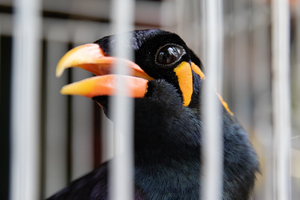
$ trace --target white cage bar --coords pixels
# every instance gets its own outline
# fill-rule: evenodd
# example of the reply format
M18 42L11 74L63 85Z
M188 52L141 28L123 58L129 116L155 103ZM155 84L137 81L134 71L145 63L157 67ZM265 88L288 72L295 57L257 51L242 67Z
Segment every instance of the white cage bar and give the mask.
M222 185L223 161L222 156L223 148L223 144L221 128L221 105L214 90L221 85L218 81L218 77L223 76L218 74L222 71L220 61L222 50L219 48L222 48L222 30L220 26L221 21L221 0L209 0L205 1L206 15L206 22L205 27L206 35L206 60L207 64L206 71L206 78L203 84L203 90L202 94L203 104L202 109L204 113L200 113L203 117L203 134L201 139L203 142L202 152L203 160L203 167L201 177L203 180L201 191L202 198L206 200L213 200L222 199Z
M133 100L126 95L131 92L128 90L125 78L121 77L116 83L117 85L116 95L111 98L112 106L110 106L112 119L115 125L114 136L113 135L115 157L111 160L109 174L109 183L110 191L109 198L113 200L130 200L134 198L134 175L133 138ZM133 30L134 18L133 16L135 3L133 0L114 0L112 3L112 8L111 12L112 16L112 25L116 40L113 51L113 55L116 57L126 58L132 60L133 56L133 52L125 48L128 43L123 42L128 40L130 35L123 32ZM124 65L119 59L114 66L114 74L129 75L129 70Z
M28 200L35 200L39 199L40 161L40 130L40 112L40 95L39 91L40 87L40 70L39 66L40 58L40 37L41 29L40 6L40 1L36 0L16 0L14 4L16 11L14 15L13 28L13 34L14 38L13 47L13 62L12 103L11 110L12 108L11 128L12 132L11 155L11 165L10 200L17 200L21 199Z
M282 200L287 200L291 198L290 189L290 151L291 129L290 86L290 53L290 24L289 1L285 0L273 0L272 3L272 54L272 63L273 77L272 81L273 103L273 117L274 139L275 167L275 173L274 188L273 190L275 199Z

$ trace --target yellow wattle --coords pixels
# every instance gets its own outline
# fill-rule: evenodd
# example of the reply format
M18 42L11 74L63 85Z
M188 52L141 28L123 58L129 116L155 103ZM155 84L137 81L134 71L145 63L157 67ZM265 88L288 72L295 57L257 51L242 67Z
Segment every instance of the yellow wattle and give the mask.
M199 75L201 79L205 79L206 78L204 74L201 70L196 64L192 62L191 65L192 68L195 73Z
M218 93L217 94L223 106L227 111L228 112L233 116L234 115L231 110L230 110L228 105Z
M193 92L193 81L192 70L190 64L187 62L184 61L178 65L174 70L175 73L178 78L179 86L183 96L183 104L184 106L188 106L190 103Z

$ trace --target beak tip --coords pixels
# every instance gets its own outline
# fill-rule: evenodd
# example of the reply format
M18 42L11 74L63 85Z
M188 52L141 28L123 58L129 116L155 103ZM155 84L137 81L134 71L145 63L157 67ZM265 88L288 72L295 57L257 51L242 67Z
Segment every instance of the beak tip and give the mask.
M62 73L63 75L63 70L60 70L58 67L56 71L56 76L57 78L61 77Z
M60 91L60 93L64 95L68 95L65 91L64 86Z

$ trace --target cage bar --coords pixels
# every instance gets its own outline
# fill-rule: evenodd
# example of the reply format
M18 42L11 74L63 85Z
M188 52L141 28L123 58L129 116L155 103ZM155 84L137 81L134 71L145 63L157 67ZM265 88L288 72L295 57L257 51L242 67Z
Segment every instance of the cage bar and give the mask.
M115 127L113 139L114 143L114 150L115 156L110 165L109 180L109 185L111 193L109 195L110 199L115 200L131 200L134 196L134 173L133 164L134 160L133 153L133 100L125 95L130 92L124 79L120 79L117 83L117 94L111 98L112 106L108 109L111 109L111 114ZM129 33L125 33L126 31L133 30L134 14L133 16L134 11L135 1L131 0L114 0L112 3L112 25L113 31L116 35L116 40L113 51L113 56L125 58L132 60L133 53L125 49L129 38ZM114 74L128 75L129 73L128 69L121 61L117 61L114 67Z
M290 61L289 54L290 50L289 39L290 26L289 7L289 1L285 0L273 0L272 3L272 54L272 67L273 77L272 81L273 115L274 142L275 164L275 176L276 178L273 190L275 194L274 197L281 200L286 200L290 199L290 148L291 130L290 85L289 79L290 75Z
M40 86L40 35L41 31L40 6L40 1L36 0L14 0L15 12L13 22L13 34L14 38L13 45L13 60L12 105L11 132L12 136L11 151L11 170L10 193L10 199L15 200L19 199L30 200L39 199L39 192L40 148L40 115L39 117L40 96L39 92Z
M222 198L222 168L223 164L222 153L223 146L221 130L221 122L220 118L221 110L220 103L214 90L219 86L218 81L221 65L220 61L222 44L222 31L219 25L221 20L220 16L221 6L221 1L217 0L209 0L205 1L206 15L206 40L207 44L205 45L207 52L206 63L207 61L206 76L207 77L203 83L203 92L202 96L204 105L202 106L203 110L202 116L204 124L202 141L203 147L203 168L201 179L203 176L203 182L201 192L203 199L208 200L216 200Z

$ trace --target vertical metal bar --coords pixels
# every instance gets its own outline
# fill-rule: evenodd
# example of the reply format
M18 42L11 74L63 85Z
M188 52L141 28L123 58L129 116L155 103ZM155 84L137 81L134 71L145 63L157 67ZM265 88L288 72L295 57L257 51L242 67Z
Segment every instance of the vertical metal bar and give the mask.
M67 136L67 97L59 93L61 86L67 84L67 73L65 73L58 79L56 78L55 73L55 67L58 61L64 54L67 50L67 43L59 42L48 40L47 45L47 51L46 58L47 62L46 67L46 108L45 131L45 184L45 188L44 195L45 193L45 198L50 196L67 185L67 180L65 175L67 168L67 160L65 150L66 152Z
M203 115L204 128L203 135L203 156L203 170L202 174L203 178L202 197L207 200L216 200L222 198L222 163L223 165L222 153L223 145L222 140L220 115L221 111L220 103L215 92L215 89L218 85L218 75L221 66L219 61L221 52L220 49L222 40L220 38L222 34L217 34L221 31L219 28L220 12L221 0L208 0L206 3L206 17L207 21L206 25L207 34L206 32L207 44L206 46L207 50L207 63L206 78L204 82L204 90L202 96L204 105L202 106L204 110Z
M289 7L289 1L285 0L272 0L272 48L273 52L272 59L273 81L272 80L273 88L273 120L275 149L274 150L276 157L276 185L274 189L276 192L276 199L285 200L290 199L290 155L291 119L290 112L291 114L290 101L290 87L289 78L290 76L289 71L290 67L289 54L290 50L289 41L290 28Z
M134 160L133 155L133 103L132 99L124 96L130 92L126 86L126 82L121 78L117 83L117 95L111 98L112 103L111 112L112 120L115 124L116 130L114 133L114 142L116 155L114 159L112 160L109 177L110 182L109 185L111 189L110 199L117 200L131 200L134 196L134 188L133 184L134 180L134 173L133 164ZM112 3L112 8L111 13L113 13L112 20L113 31L116 33L124 32L133 29L134 17L134 8L135 4L133 0L114 0ZM116 41L113 52L113 56L132 59L133 55L131 51L126 50L126 45L128 45L129 38L129 34L124 34L116 35ZM120 61L115 64L114 72L117 74L129 74L127 67Z
M293 66L294 64L294 69L292 72L291 78L293 82L292 91L292 96L293 102L292 102L294 106L293 109L293 127L295 127L295 133L293 130L293 137L298 136L300 136L300 78L299 80L300 74L300 24L300 1L295 2L296 10L296 24L295 22L296 28L296 32L295 37L296 35L295 46L295 50L293 54L294 56L294 61Z
M295 33L295 48L293 54L293 63L291 71L291 79L292 83L291 92L292 103L293 107L292 112L292 142L291 165L292 184L291 185L291 199L297 199L300 195L300 187L299 183L300 173L299 168L300 170L300 151L298 151L300 148L300 78L299 80L300 74L300 56L299 58L300 52L300 0L294 3L296 8L295 25L296 26Z
M12 111L11 128L12 132L11 157L11 171L10 194L10 199L15 200L16 199L32 200L39 199L39 156L39 146L40 138L39 134L40 120L39 114L40 98L39 94L40 68L40 34L41 30L40 7L40 1L36 0L14 0L15 11L13 29L14 38L13 45L13 65L12 96Z
M223 53L224 47L223 36L224 32L223 27L223 1L221 0L219 0L217 6L217 15L218 37L218 45L217 47L218 51L218 55L217 62L218 60L217 67L217 82L216 89L221 96L223 92L223 87L222 89L223 83Z
M207 66L207 33L207 9L206 11L207 5L206 7L207 0L201 0L200 9L199 9L201 12L201 30L202 28L201 35L202 33L201 42L202 46L201 51L202 49L202 53L203 59L202 57L202 62L204 66Z

